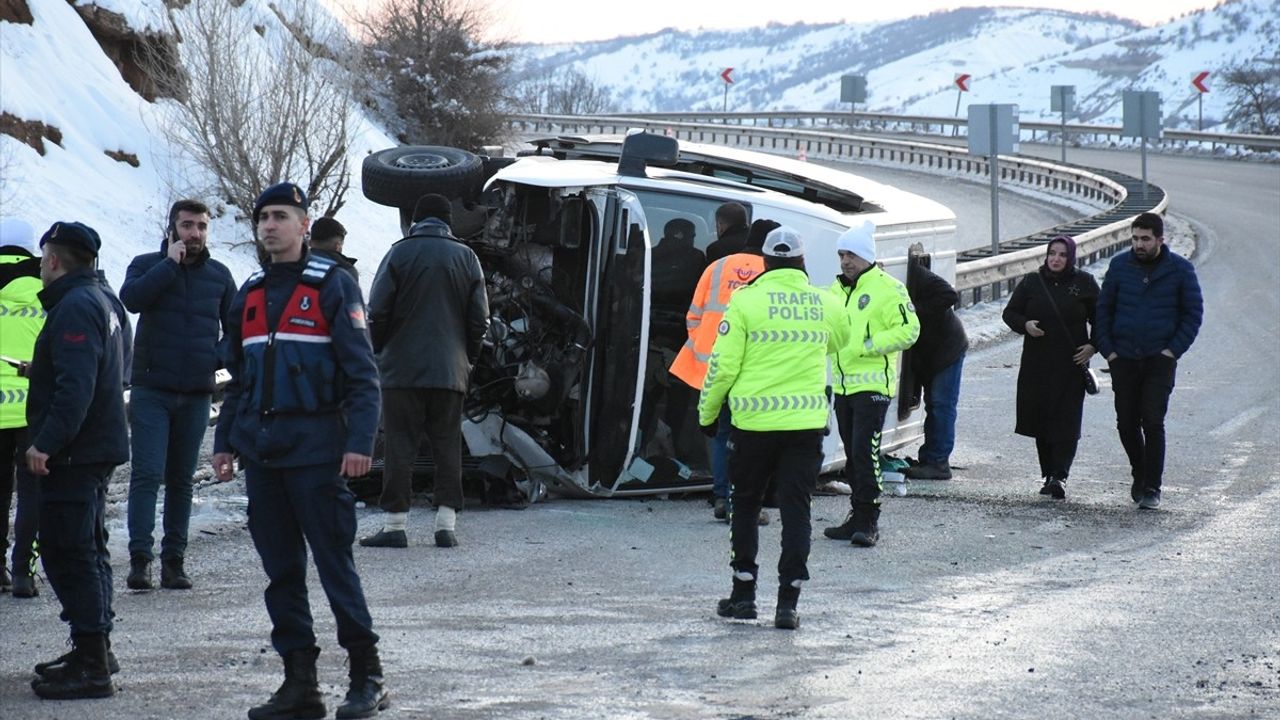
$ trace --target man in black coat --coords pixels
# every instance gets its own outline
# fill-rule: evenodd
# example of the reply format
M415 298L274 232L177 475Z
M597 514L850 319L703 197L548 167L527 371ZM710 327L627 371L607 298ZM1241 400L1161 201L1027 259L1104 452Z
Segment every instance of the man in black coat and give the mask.
M908 291L921 325L919 338L908 354L911 372L918 388L922 384L925 408L924 441L919 451L919 464L906 469L903 474L910 479L931 480L947 480L952 478L949 457L954 447L958 399L963 365L968 342L964 327L953 310L959 298L955 288L922 264L912 263L908 273Z
M461 421L470 370L478 358L490 321L484 277L477 255L451 233L452 203L440 194L426 194L417 202L409 235L393 245L382 261L372 284L369 305L370 331L382 379L385 464L380 504L385 514L384 529L359 541L366 547L407 547L406 523L410 505L413 463L424 429L431 446L434 463L435 544L443 548L456 545L456 513L463 505L461 469Z
M129 452L122 388L122 328L92 268L102 243L94 229L77 222L57 222L42 236L41 278L45 289L38 294L48 316L37 339L28 373L30 382L27 412L30 442L26 455L28 470L40 478L40 550L45 571L70 626L72 652L36 666L35 694L47 699L105 698L114 694L108 640L112 627L112 578L104 521L107 486L114 467L128 460Z
M358 284L360 275L355 267L357 260L345 255L343 251L347 230L340 222L331 217L326 216L317 219L312 225L310 232L310 245L312 254L333 260L340 268L348 273Z
M744 251L749 233L747 209L737 202L726 202L718 207L715 213L715 222L718 239L708 246L706 252L706 261L708 265L724 257Z

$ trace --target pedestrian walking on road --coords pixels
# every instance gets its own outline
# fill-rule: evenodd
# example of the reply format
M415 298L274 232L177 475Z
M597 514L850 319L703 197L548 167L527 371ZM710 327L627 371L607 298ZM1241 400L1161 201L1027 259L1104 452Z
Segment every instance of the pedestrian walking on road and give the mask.
M1203 317L1203 298L1193 264L1164 245L1164 220L1155 213L1143 213L1133 220L1131 250L1117 254L1109 264L1097 305L1097 348L1109 364L1114 392L1118 434L1132 468L1131 498L1142 509L1156 509L1160 504L1166 444L1164 421L1176 377L1178 361L1190 348L1198 333Z
M728 461L732 495L731 538L732 593L717 604L718 616L744 620L758 617L755 600L758 575L758 517L770 477L774 478L782 526L775 628L796 629L799 623L797 605L802 583L810 578L807 565L811 541L811 496L821 469L828 416L826 356L845 346L851 334L847 318L834 295L811 285L804 268L804 241L796 231L782 225L768 233L763 246L764 272L732 295L718 330L699 404L699 423L707 436L715 435L722 405L730 405L732 416Z
M920 336L907 355L916 389L922 389L925 409L924 440L918 454L919 463L903 471L906 478L918 480L948 480L952 478L950 455L954 448L958 401L963 367L968 341L963 325L953 309L960 298L952 285L919 262L909 265L907 289L920 323Z
M1022 277L1003 311L1004 322L1015 332L1024 336L1017 386L1015 433L1035 438L1043 484L1039 493L1058 499L1065 499L1065 487L1076 451L1081 429L1088 363L1095 351L1096 307L1099 289L1092 275L1076 268L1076 245L1071 237L1059 236L1048 242L1045 261L1039 269Z
M253 213L258 238L270 262L244 282L229 311L225 357L230 376L215 434L213 464L217 480L224 482L233 478L233 454L239 456L245 475L250 533L269 581L264 597L272 623L272 645L284 660L285 681L267 702L248 711L251 720L297 717L320 718L327 712L317 677L318 654L306 582L308 547L336 622L338 642L348 653L350 686L337 718L367 718L389 705L371 619L352 552L356 526L355 500L344 478L361 477L369 472L379 406L377 370L367 333L363 302L354 281L332 261L309 255L303 242L309 223L306 193L288 181L267 188L258 198Z
M189 589L193 585L184 568L193 495L193 477L209 422L215 372L220 365L217 348L237 286L227 266L211 258L207 243L210 219L209 207L199 201L185 198L172 204L160 250L133 258L119 293L126 309L139 315L130 379L129 415L132 457L128 504L130 571L125 584L132 590L153 590L152 564L155 558L153 542L159 488L164 487L163 532L160 544L161 586L170 589Z

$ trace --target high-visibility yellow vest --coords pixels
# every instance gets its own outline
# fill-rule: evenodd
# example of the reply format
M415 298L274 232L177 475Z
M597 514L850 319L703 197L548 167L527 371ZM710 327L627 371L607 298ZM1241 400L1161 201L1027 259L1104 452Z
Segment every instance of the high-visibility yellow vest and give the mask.
M43 326L46 314L37 296L43 285L38 276L22 275L0 287L0 354L18 360L31 361L35 340ZM6 363L0 362L0 429L26 427L27 379L17 375L16 369ZM7 254L0 256L0 267L32 259L30 255Z
M833 392L843 395L871 391L893 397L896 392L898 364L901 352L911 347L919 337L920 324L905 286L879 267L872 267L859 275L853 287L841 275L829 288L847 313L852 330L850 342L833 355Z
M848 343L849 332L848 320L834 295L810 284L802 269L777 269L760 274L751 284L735 292L719 325L699 403L699 421L703 426L714 423L724 402L729 402L733 427L753 431L825 429L829 413L826 395L828 354Z
M717 336L717 328L727 307L732 293L748 284L763 271L763 260L761 256L745 253L738 253L716 260L703 271L693 297L686 319L689 337L669 369L672 374L693 388L701 388L707 371L707 363Z

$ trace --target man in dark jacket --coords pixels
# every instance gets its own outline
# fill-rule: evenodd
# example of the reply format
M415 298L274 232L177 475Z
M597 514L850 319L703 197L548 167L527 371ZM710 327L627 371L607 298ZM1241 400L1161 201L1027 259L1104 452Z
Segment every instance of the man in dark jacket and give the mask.
M737 202L726 202L718 207L715 213L715 224L718 239L708 246L706 252L706 261L708 265L724 257L744 251L749 233L747 209Z
M159 251L136 256L130 264L120 294L128 310L140 314L132 369L129 413L131 429L132 468L128 500L130 571L126 584L132 590L152 590L153 537L158 489L164 484L163 536L161 540L161 587L186 590L192 586L184 566L193 491L193 476L208 424L218 361L217 348L236 287L229 269L210 257L207 242L210 214L206 204L185 198L174 203L169 211L167 232Z
M1164 419L1175 380L1178 359L1190 348L1198 333L1203 317L1203 299L1193 264L1164 245L1162 217L1153 213L1142 213L1132 222L1132 250L1115 255L1109 265L1097 304L1097 336L1100 354L1108 361L1114 390L1118 434L1130 462L1132 475L1131 498L1142 509L1156 509L1160 503L1165 451Z
M910 479L949 480L952 476L949 459L954 446L958 399L963 365L968 342L963 325L953 309L960 297L951 285L922 264L912 263L908 272L908 291L920 322L920 337L907 354L915 387L922 387L925 407L924 440L919 452L919 464L906 469L904 475Z
M285 662L285 681L267 702L248 712L250 720L292 717L324 717L326 710L317 677L317 648L306 582L308 546L334 615L339 644L348 651L350 686L337 718L367 718L389 705L372 623L352 552L356 524L354 498L343 477L361 477L369 472L379 406L378 374L367 334L363 302L353 281L331 261L309 255L303 240L309 224L306 193L287 181L267 188L259 197L253 211L258 239L271 262L248 279L234 298L228 316L224 355L230 376L215 434L213 464L218 481L233 479L233 453L238 454L244 470L250 532L269 582L264 598L272 623L272 644Z
M129 458L122 387L122 328L100 288L93 266L102 242L93 229L76 222L56 222L41 238L41 302L48 314L29 368L30 395L27 410L30 444L26 456L29 471L41 478L40 549L46 576L61 604L63 618L69 623L73 651L53 661L36 665L35 694L48 699L77 699L113 696L108 637L112 629L112 578L104 523L106 492L112 470Z
M408 236L394 244L382 261L374 279L369 301L370 329L379 364L383 389L385 466L380 504L386 515L383 530L360 541L364 547L407 547L406 527L412 480L412 466L424 429L430 443L434 464L435 544L443 548L457 545L455 531L456 513L463 505L461 474L461 420L470 371L478 357L489 322L485 278L476 254L451 234L451 202L439 194L426 194L417 202Z
M347 230L340 222L331 217L326 216L318 219L313 223L310 233L310 245L312 254L332 260L342 269L348 273L359 284L359 274L355 266L357 260L343 254L344 243Z

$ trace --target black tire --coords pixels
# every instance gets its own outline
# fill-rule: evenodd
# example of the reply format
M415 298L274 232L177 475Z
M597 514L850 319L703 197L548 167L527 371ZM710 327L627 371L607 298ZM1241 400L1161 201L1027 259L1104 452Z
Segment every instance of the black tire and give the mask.
M373 153L365 158L362 165L362 187L364 196L375 203L393 207L411 209L421 196L428 193L438 193L450 198L472 199L479 192L484 179L483 164L479 157L467 151L441 146L402 146Z

